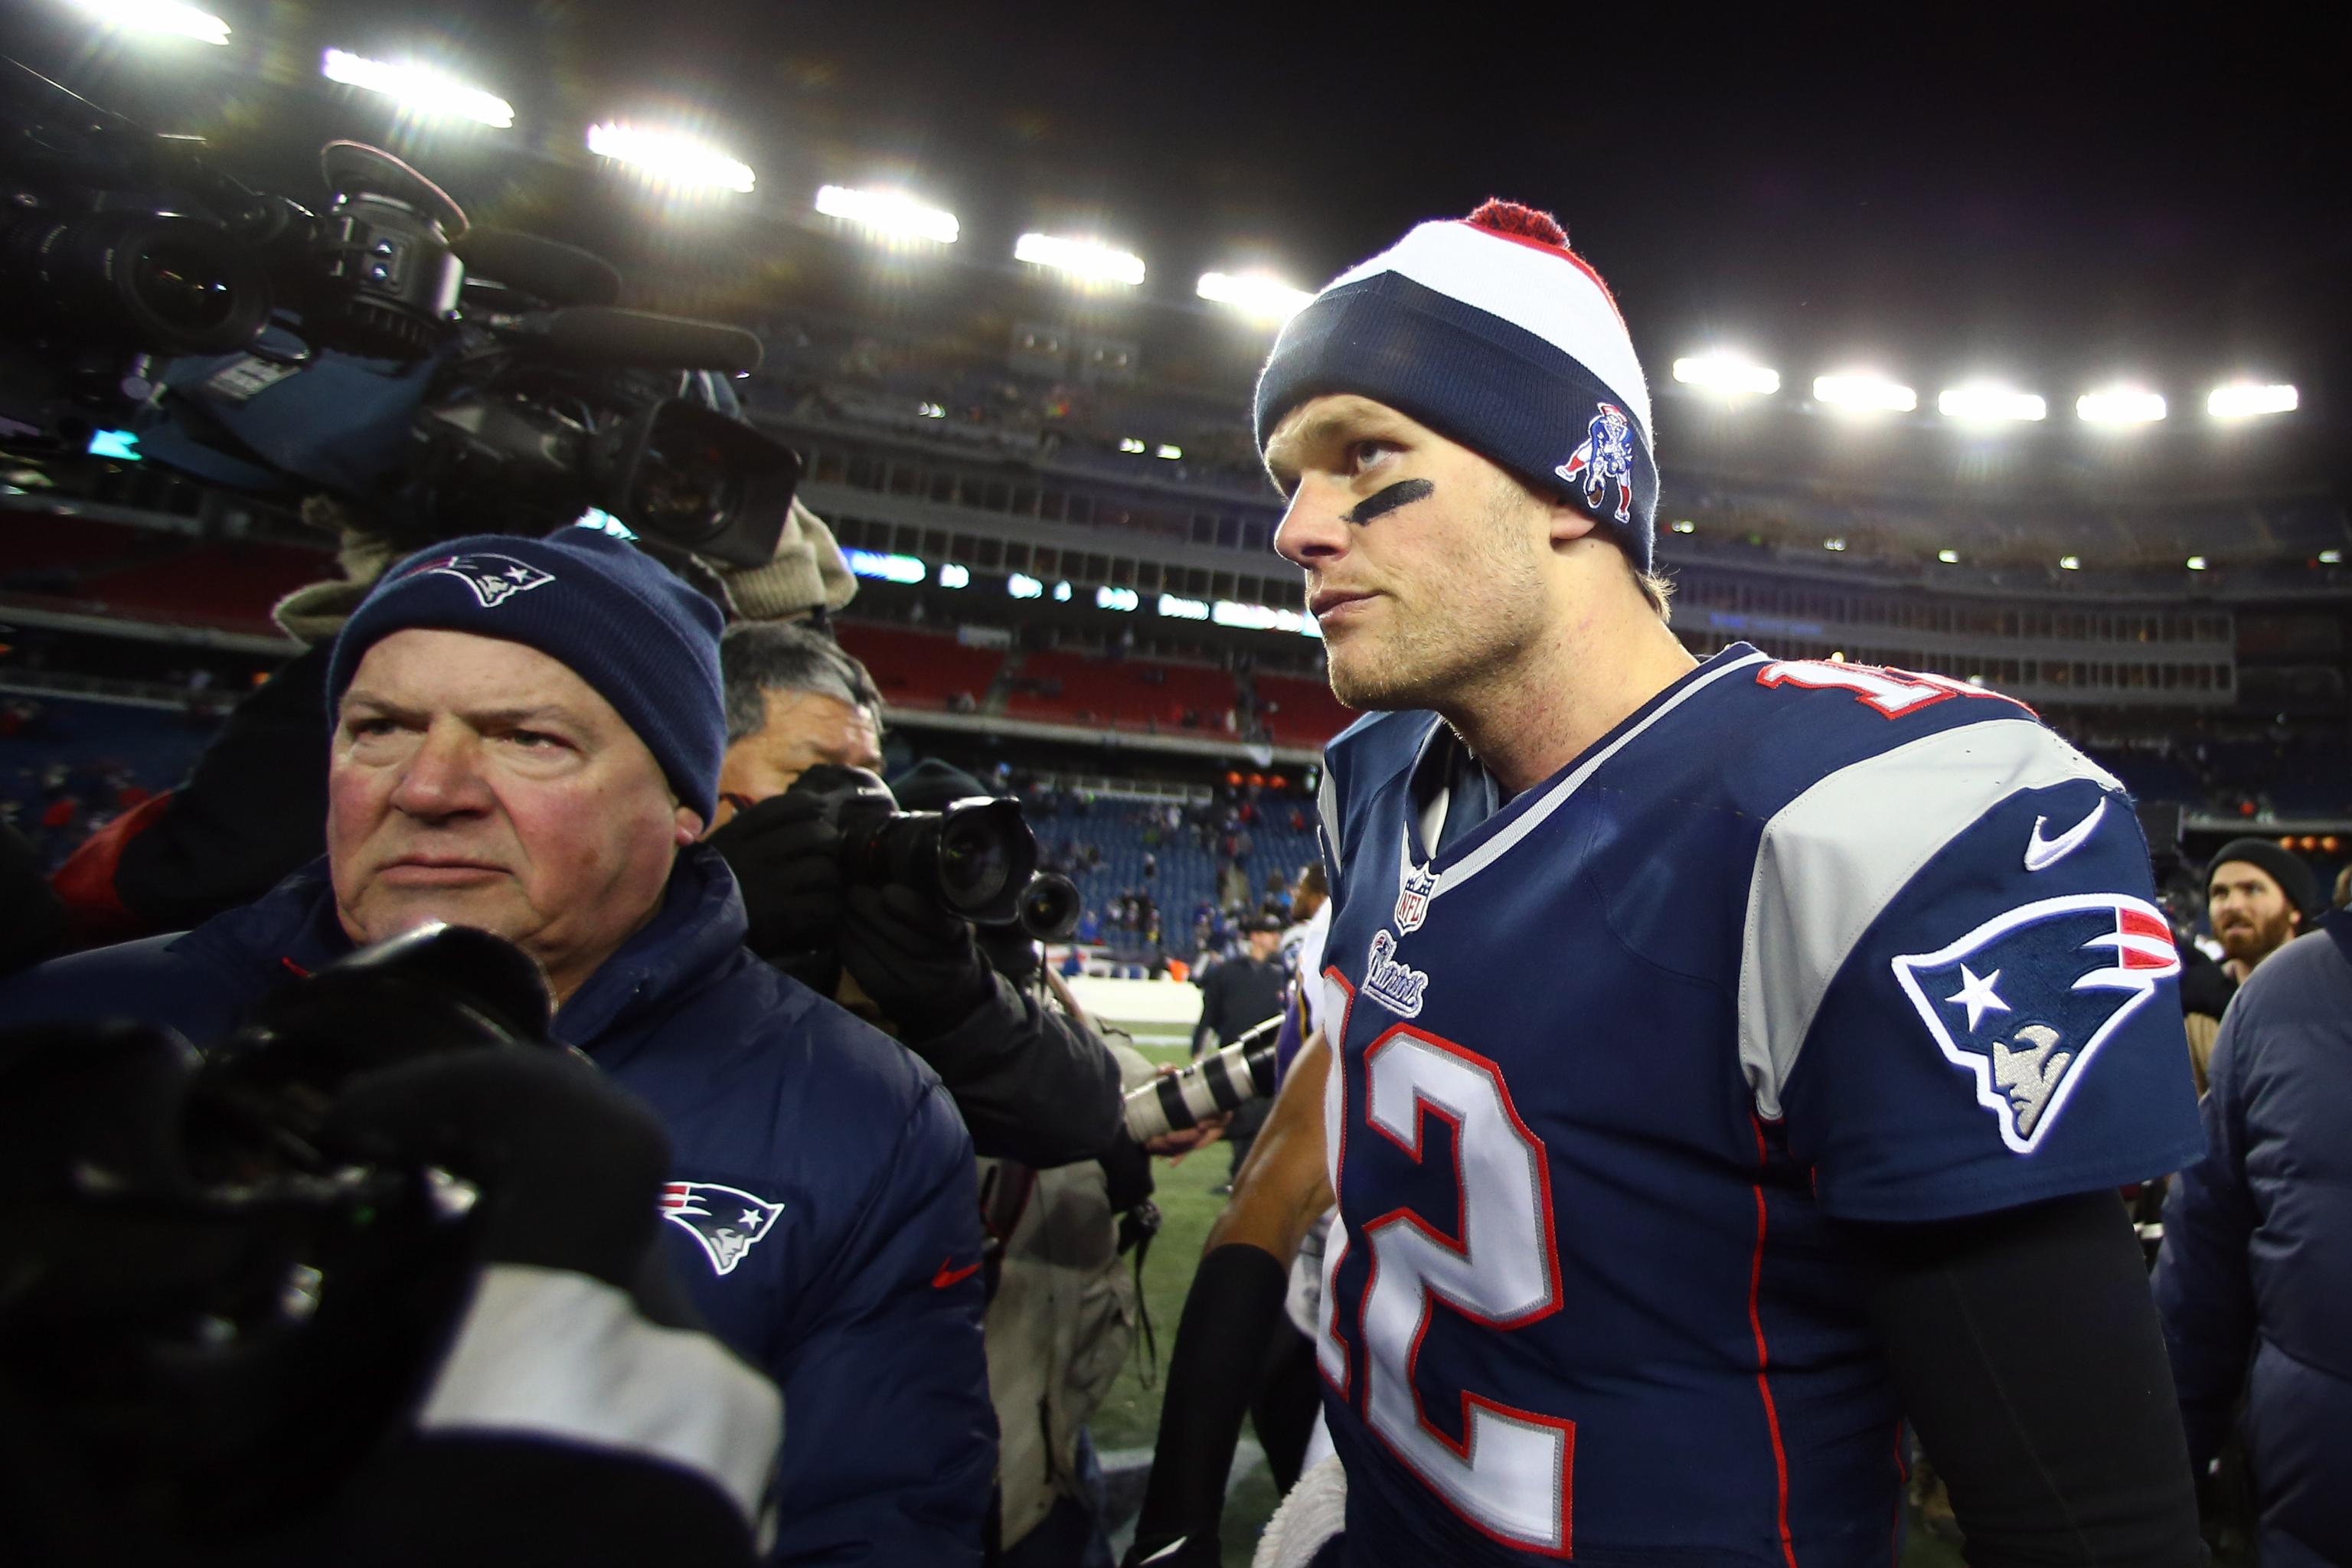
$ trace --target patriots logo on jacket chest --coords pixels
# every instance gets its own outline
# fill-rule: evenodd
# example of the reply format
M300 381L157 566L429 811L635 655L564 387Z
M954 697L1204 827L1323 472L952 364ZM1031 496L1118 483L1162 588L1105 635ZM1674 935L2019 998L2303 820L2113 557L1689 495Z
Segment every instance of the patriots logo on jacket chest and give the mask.
M659 1213L694 1237L719 1276L731 1272L753 1246L769 1233L783 1206L734 1187L710 1183L675 1182L665 1184L659 1201Z
M2090 893L2040 900L2006 910L1937 952L1895 956L1893 972L1947 1059L1973 1075L1978 1101L1996 1117L2004 1143L2015 1153L2031 1153L2055 1123L2101 1045L2154 994L2158 982L2179 973L2179 958L2168 923L2154 906L2125 895Z

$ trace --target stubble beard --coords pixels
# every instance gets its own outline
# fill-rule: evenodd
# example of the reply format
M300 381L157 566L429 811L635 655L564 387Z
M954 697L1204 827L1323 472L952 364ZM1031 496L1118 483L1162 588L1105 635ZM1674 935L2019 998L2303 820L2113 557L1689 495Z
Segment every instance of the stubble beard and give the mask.
M1523 519L1528 499L1515 485L1500 485L1465 542L1465 556L1446 580L1412 583L1420 608L1391 595L1382 601L1384 626L1360 628L1327 650L1330 687L1339 702L1360 710L1429 710L1445 712L1469 692L1492 682L1535 644L1541 628L1538 555Z

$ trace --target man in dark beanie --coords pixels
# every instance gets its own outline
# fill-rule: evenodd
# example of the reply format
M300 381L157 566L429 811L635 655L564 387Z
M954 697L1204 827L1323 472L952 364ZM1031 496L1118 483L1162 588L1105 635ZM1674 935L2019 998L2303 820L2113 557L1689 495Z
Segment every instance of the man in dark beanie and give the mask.
M725 735L716 606L632 546L591 529L546 539L480 535L443 543L391 566L341 629L325 671L331 727L325 858L197 930L57 960L0 987L0 1026L124 1016L212 1041L265 994L353 950L436 921L481 928L513 942L540 963L557 1005L551 1033L652 1106L676 1151L660 1210L674 1259L712 1330L782 1389L788 1420L778 1468L776 1560L977 1563L994 1453L980 1336L979 1231L971 1142L936 1077L896 1044L748 952L742 900L724 860L697 841L713 811Z
M2209 864L2207 875L2208 915L2214 935L2224 950L2223 969L2240 984L2263 960L2302 932L2318 903L2317 880L2308 864L2272 841L2245 837L2224 845Z

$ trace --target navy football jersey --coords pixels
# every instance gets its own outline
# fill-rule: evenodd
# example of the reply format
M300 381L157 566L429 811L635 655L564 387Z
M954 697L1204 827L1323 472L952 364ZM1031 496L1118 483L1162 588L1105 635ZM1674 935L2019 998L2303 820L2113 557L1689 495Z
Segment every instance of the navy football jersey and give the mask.
M1832 663L1774 660L1741 644L1679 679L1557 775L1499 807L1461 808L1486 780L1433 714L1371 714L1330 743L1322 805L1334 908L1325 963L1338 1052L1326 1097L1328 1147L1337 1203L1318 1347L1333 1438L1348 1472L1348 1563L1595 1562L1885 1565L1900 1529L1899 1407L1830 1220L1937 1221L2145 1179L2198 1158L2202 1145L2173 977L2179 965L2134 815L2119 784L2012 701L1950 679Z

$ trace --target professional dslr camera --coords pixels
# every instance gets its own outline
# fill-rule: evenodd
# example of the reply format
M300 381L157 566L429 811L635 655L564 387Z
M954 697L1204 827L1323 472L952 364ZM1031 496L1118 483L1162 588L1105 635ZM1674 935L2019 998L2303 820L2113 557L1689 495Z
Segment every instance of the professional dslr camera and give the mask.
M803 772L787 793L827 799L837 815L842 835L840 861L845 884L880 886L895 883L914 889L957 915L981 925L1016 926L1033 941L1062 941L1075 927L1079 908L1076 886L1061 874L1036 872L1037 843L1015 799L979 796L951 803L940 812L902 812L884 781L866 769L822 764Z
M514 947L481 932L434 926L368 950L273 994L239 1031L202 1056L170 1032L121 1024L42 1027L0 1037L0 1556L97 1532L133 1561L182 1561L163 1548L201 1542L224 1548L268 1531L325 1495L375 1447L431 1361L464 1299L474 1188L434 1168L340 1143L332 1116L345 1085L377 1069L453 1053L547 1051L548 997L534 963Z
M331 493L415 531L416 544L471 531L545 532L596 508L647 541L748 566L772 560L800 476L791 449L742 424L729 377L758 367L758 338L733 327L616 308L621 275L592 253L527 234L474 226L449 195L397 157L351 141L322 149L323 208L249 188L198 157L189 139L156 135L10 61L0 69L0 427L13 454L32 460L85 451L98 428L130 426L142 456L205 480L257 492Z

